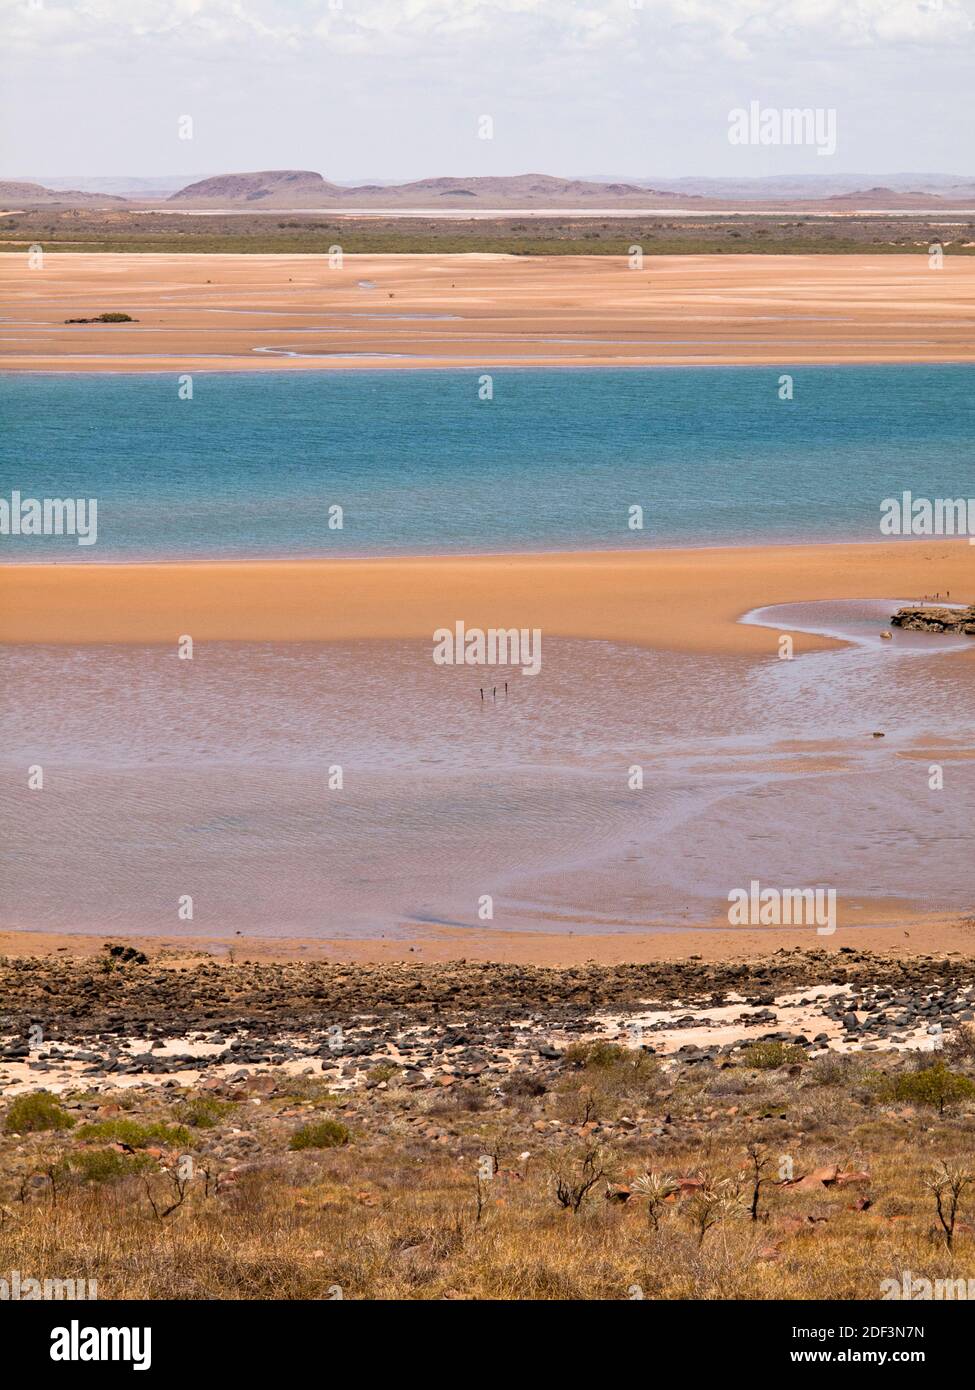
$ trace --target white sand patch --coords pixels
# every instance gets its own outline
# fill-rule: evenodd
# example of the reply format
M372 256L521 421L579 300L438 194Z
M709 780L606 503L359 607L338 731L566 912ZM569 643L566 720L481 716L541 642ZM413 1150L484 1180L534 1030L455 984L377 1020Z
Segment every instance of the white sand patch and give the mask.
M847 1041L842 1023L826 1015L821 1005L842 995L852 1000L869 993L869 986L828 984L777 995L770 1005L746 1005L739 996L727 996L735 1002L721 1006L692 1009L676 1004L670 1009L623 1015L612 1013L598 1016L607 1031L589 1034L587 1040L605 1037L631 1046L648 1045L661 1055L674 1054L683 1046L706 1047L753 1041L769 1033L801 1034L810 1040L825 1034L826 1038L810 1055L823 1051L858 1052L871 1042L885 1049L933 1050L938 1044L938 1037L927 1034L925 1026L907 1027L882 1040L872 1036ZM858 1022L865 1020L866 1013L856 1013Z

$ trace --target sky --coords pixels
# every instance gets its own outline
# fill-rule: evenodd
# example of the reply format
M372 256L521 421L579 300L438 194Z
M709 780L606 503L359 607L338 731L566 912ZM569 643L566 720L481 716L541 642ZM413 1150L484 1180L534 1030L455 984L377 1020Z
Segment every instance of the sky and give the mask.
M623 177L921 171L972 174L975 0L370 0L0 0L0 176L187 176L276 168L307 168L337 181L532 172ZM835 112L835 151L821 156L814 145L730 143L728 114L755 101L762 110L804 107Z

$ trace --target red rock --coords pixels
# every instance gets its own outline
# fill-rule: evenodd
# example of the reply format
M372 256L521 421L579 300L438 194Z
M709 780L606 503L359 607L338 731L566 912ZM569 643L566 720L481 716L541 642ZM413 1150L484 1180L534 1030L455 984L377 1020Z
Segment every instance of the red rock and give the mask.
M871 1176L867 1171L850 1171L848 1172L837 1172L835 1180L837 1186L870 1184Z
M784 1218L782 1225L789 1231L795 1234L801 1231L815 1230L818 1226L827 1222L829 1218L823 1214L807 1214L803 1216L793 1216Z
M815 1169L799 1178L779 1184L782 1188L803 1191L814 1190L830 1186L837 1180L838 1170L834 1167Z

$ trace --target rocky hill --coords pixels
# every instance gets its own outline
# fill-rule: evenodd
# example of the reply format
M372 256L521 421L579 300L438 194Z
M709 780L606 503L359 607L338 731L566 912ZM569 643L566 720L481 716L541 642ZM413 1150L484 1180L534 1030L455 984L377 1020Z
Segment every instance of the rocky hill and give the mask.
M277 170L220 175L193 183L171 195L167 201L173 203L217 203L222 205L266 203L276 206L320 205L323 200L332 200L343 196L348 191L325 180L317 172L304 170Z

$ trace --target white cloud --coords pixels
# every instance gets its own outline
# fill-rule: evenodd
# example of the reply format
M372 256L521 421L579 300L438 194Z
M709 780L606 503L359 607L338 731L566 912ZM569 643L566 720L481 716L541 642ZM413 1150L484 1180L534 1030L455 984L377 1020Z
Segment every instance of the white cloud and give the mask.
M840 110L840 159L846 168L970 168L970 71L975 35L975 0L643 0L637 9L627 0L344 0L338 9L325 0L44 0L36 10L25 0L0 0L0 27L6 38L7 106L14 121L31 112L27 138L39 152L16 155L20 171L104 170L109 156L130 173L149 159L158 170L172 170L175 112L196 112L198 138L177 154L196 172L304 162L336 177L409 176L432 172L498 172L534 166L561 172L719 172L727 158L726 111L755 98L768 104L832 106ZM478 112L497 115L497 139L470 144Z
M973 0L793 0L773 5L767 0L643 0L641 8L632 8L629 0L346 0L336 9L325 0L43 0L36 10L25 0L0 0L5 35L13 48L24 49L68 45L94 53L128 43L178 41L182 46L213 48L255 41L270 45L321 44L338 50L359 50L366 39L374 54L443 45L491 44L502 48L514 32L532 32L543 38L550 53L634 42L652 31L655 44L679 41L690 30L701 43L753 53L773 42L797 49L819 44L824 51L893 45L941 46L973 38Z

